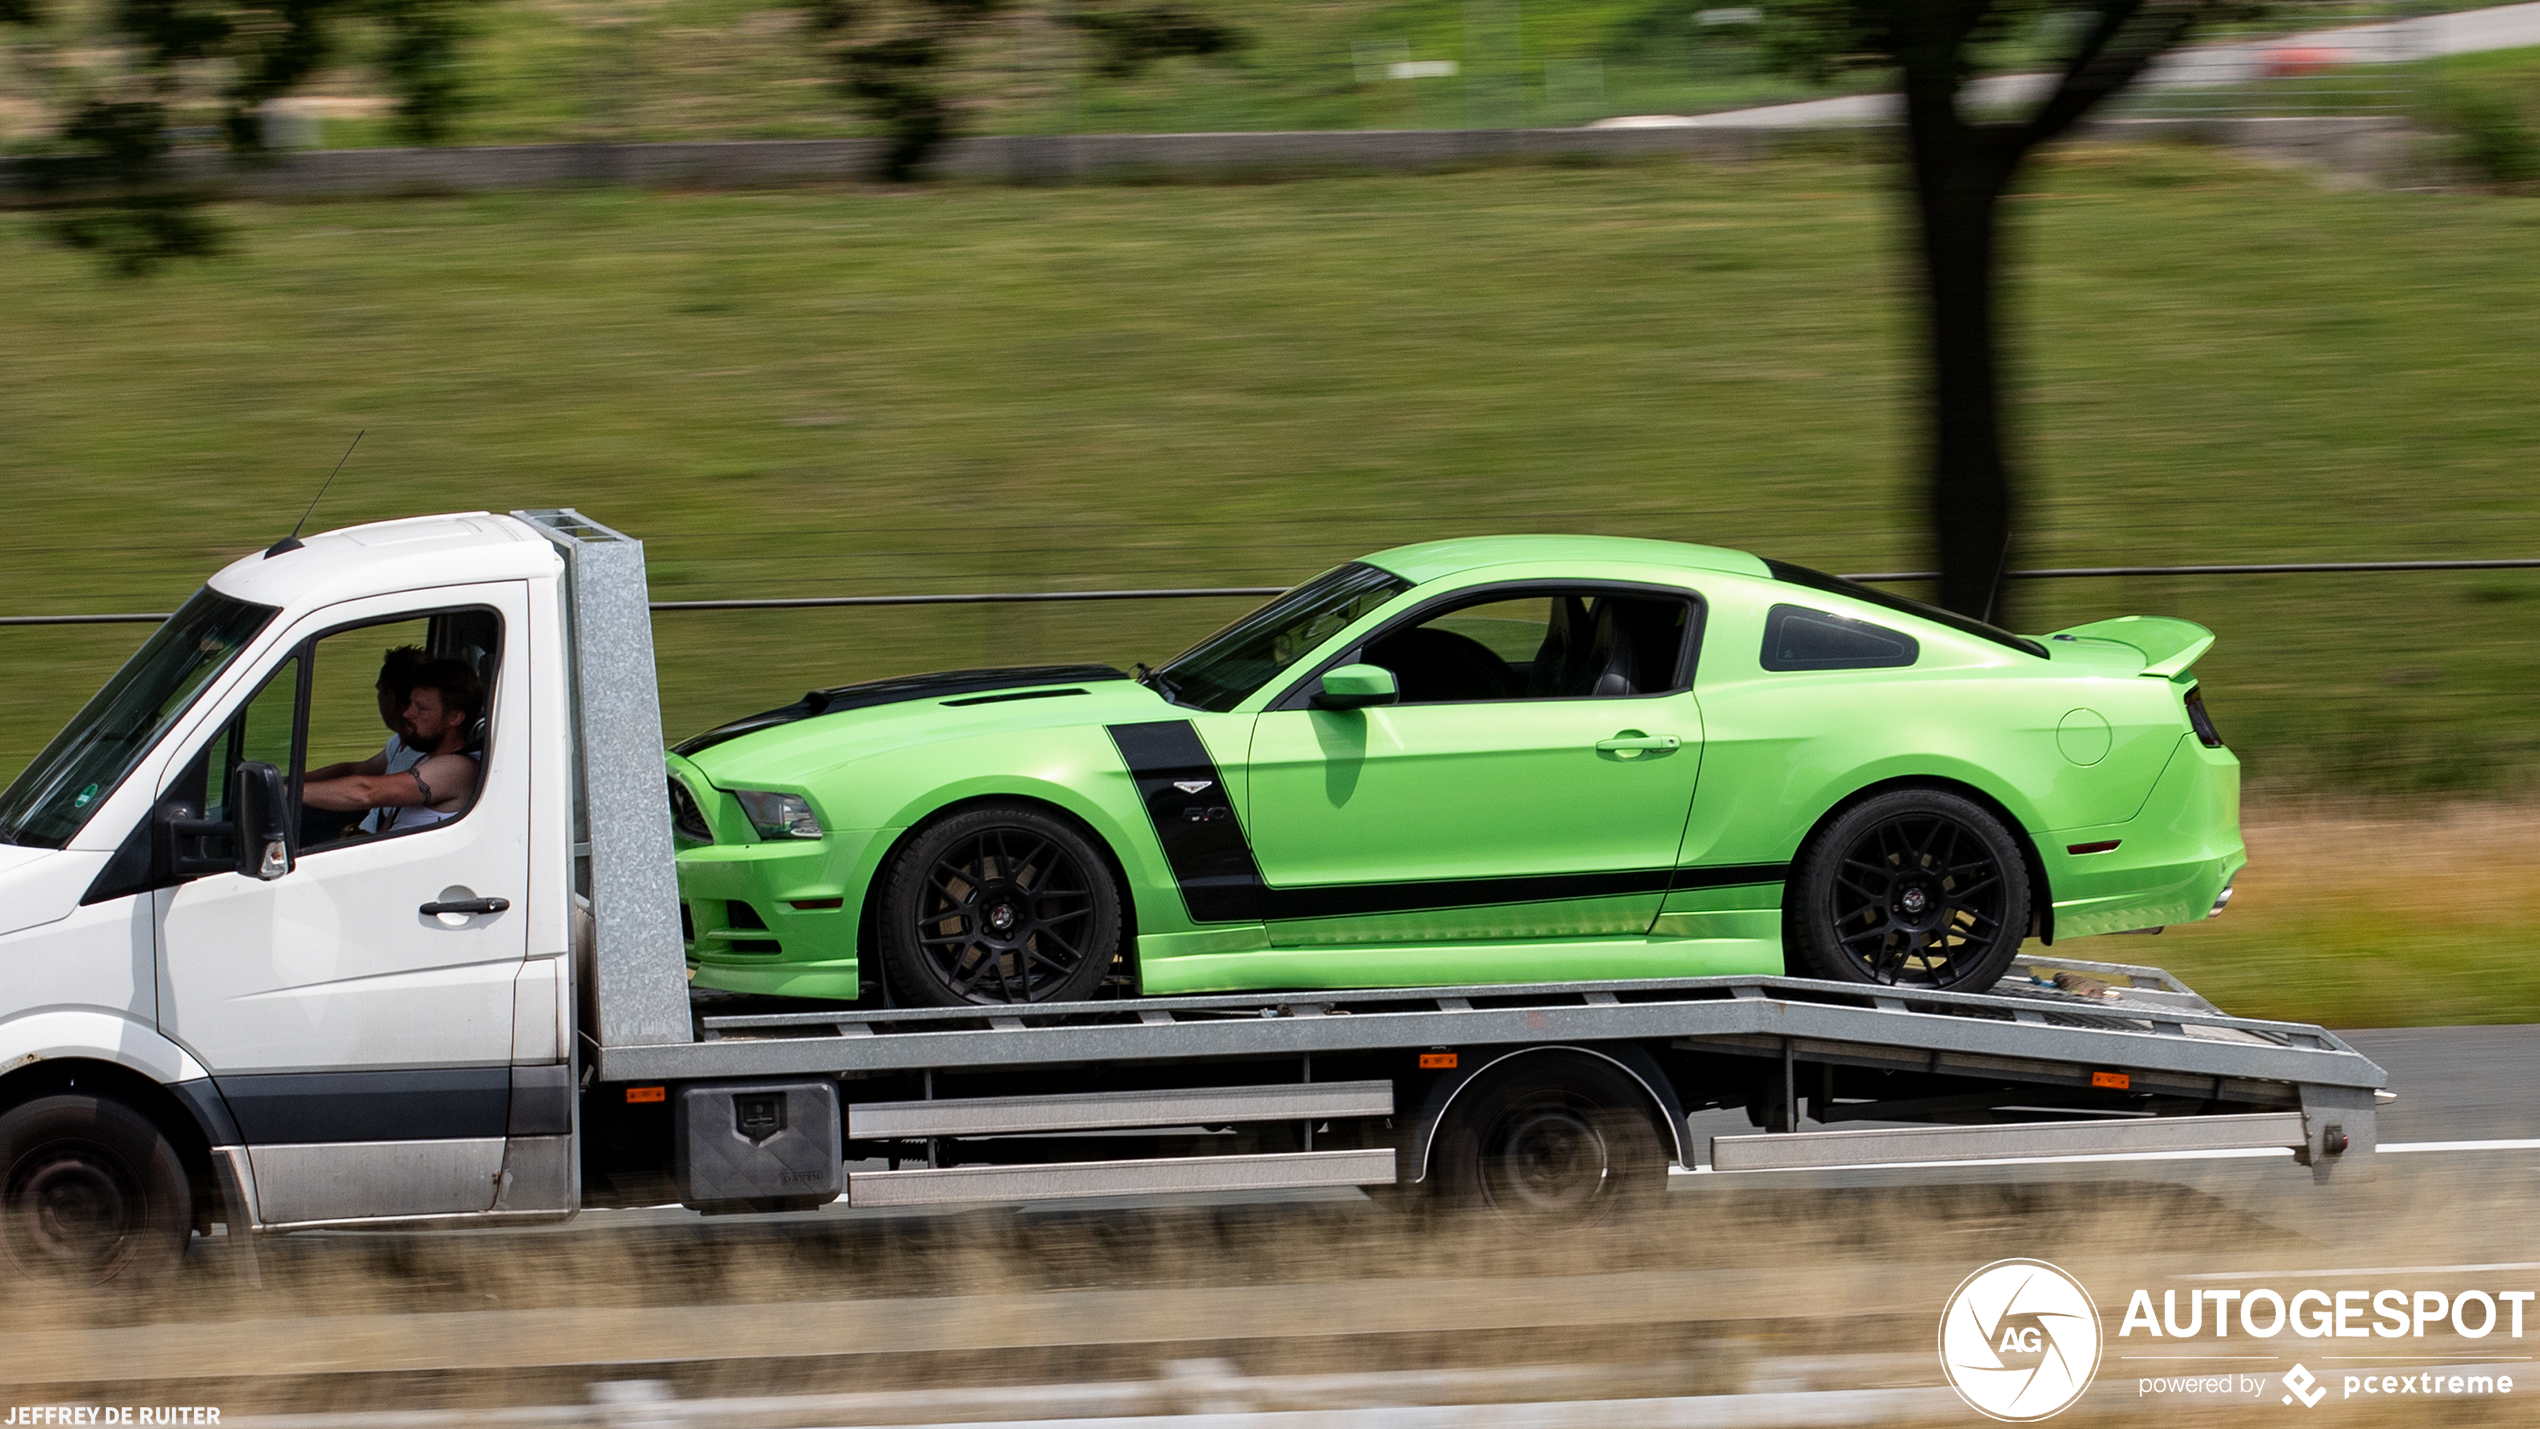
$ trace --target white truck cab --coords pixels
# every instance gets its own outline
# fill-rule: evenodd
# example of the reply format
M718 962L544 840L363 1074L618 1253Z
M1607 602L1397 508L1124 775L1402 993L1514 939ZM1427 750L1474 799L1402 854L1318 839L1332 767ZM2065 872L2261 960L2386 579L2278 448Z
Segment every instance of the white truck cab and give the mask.
M373 524L287 543L224 568L157 632L0 799L0 1071L17 1091L3 1117L54 1129L115 1100L161 1135L154 1147L136 1129L32 1171L32 1215L8 1233L21 1259L92 1259L104 1278L166 1257L193 1225L288 1227L413 1217L569 1215L575 1204L572 1129L573 936L577 777L564 547L555 536L575 520L473 513ZM393 732L375 687L388 650L464 667L482 694L465 752L480 771L464 804L409 829L367 813L301 809L295 791L310 772L378 757ZM642 654L642 766L659 782L648 640ZM29 1135L0 1120L0 1149Z

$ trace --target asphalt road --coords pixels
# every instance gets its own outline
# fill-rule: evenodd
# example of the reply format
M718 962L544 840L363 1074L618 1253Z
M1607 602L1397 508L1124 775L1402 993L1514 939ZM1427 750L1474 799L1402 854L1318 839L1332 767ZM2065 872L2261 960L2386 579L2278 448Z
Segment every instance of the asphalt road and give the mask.
M2384 1068L2400 1098L2380 1110L2377 1137L2382 1145L2451 1141L2540 1138L2540 1023L2496 1026L2368 1030L2341 1034L2348 1042ZM2540 5L2517 7L2540 13Z

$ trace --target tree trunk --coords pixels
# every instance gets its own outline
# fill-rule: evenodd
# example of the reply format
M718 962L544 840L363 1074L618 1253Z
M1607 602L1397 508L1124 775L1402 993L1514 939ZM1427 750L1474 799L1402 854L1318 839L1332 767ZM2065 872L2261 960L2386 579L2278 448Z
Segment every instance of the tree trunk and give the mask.
M1927 510L1940 577L1937 604L1997 624L2008 620L2003 590L2013 530L2014 496L2005 450L1995 297L1997 224L2000 199L2024 149L2018 140L1990 126L1968 124L1958 111L1957 50L1965 36L1940 27L1918 34L1902 56L1911 172L1923 272L1928 477ZM1921 13L1925 23L1939 25L1945 13L1937 8Z
M2001 380L1994 300L1998 191L1990 174L1962 172L1977 165L1918 155L1918 210L1924 268L1928 432L1928 510L1940 574L1938 603L1954 611L1998 623L2006 618L2002 589L2013 529L2014 497L2003 441Z

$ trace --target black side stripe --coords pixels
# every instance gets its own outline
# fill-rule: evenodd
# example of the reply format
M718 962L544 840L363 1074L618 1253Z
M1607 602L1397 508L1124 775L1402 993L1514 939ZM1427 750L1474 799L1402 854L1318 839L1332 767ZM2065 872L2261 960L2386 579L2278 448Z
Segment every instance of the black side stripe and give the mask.
M1261 877L1214 760L1188 720L1109 726L1109 731L1134 779L1191 917L1196 922L1242 922L1410 912L1784 882L1790 870L1787 863L1609 871L1469 879L1272 888Z
M1263 882L1214 760L1189 720L1178 720L1108 726L1109 732L1133 777L1190 915L1194 922L1258 922L1263 918Z

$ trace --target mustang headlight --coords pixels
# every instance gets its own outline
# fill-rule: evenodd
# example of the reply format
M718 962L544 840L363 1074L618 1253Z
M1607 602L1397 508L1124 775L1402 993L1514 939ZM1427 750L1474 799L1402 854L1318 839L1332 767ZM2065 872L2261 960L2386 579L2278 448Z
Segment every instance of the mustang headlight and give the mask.
M766 839L820 839L825 831L807 800L796 794L760 791L734 790L734 794L760 836Z

